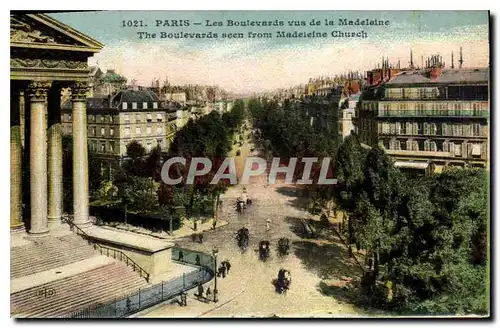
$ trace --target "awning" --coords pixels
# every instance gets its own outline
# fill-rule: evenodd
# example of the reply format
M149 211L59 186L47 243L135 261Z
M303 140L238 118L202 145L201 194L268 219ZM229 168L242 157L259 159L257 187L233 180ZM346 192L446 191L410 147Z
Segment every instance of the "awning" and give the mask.
M397 167L404 168L420 169L424 169L425 171L429 165L429 163L423 162L417 162L401 161L397 161L393 164Z

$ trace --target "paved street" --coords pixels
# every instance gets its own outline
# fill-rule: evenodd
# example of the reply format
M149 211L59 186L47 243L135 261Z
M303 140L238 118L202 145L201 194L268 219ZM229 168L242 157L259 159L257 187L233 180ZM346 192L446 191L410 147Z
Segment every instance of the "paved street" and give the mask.
M245 213L240 214L235 211L234 200L242 193L242 186L234 186L227 191L223 198L223 204L220 215L229 224L214 231L206 232L203 244L193 243L188 237L177 241L182 247L209 252L217 245L219 251L218 262L228 259L232 264L228 277L217 279L220 299L218 303L203 303L196 300L190 291L187 307L181 307L176 304L158 306L148 313L143 313L144 317L168 317L172 316L193 317L201 316L206 317L252 317L284 316L288 317L301 316L329 317L334 316L359 316L363 314L351 305L342 301L343 293L340 287L348 278L360 275L359 268L348 257L346 248L332 236L329 241L317 239L305 239L301 237L301 227L298 218L308 218L307 214L295 195L294 186L276 185L267 187L264 178L251 180L246 192L253 199L253 203ZM291 288L285 295L276 294L272 281L277 278L279 268L290 270L292 279ZM243 227L249 228L250 238L248 250L243 252L238 248L235 238L236 231ZM265 263L258 259L258 245L261 240L269 240L271 244L271 256ZM291 240L290 254L280 259L277 251L277 242L282 236ZM266 231L266 219L271 219L270 231ZM209 287L215 288L212 280Z

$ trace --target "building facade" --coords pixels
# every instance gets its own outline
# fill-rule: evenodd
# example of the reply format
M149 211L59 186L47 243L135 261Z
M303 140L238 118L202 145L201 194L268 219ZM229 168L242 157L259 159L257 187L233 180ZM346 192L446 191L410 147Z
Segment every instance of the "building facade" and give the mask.
M356 122L362 142L372 146L378 144L384 147L389 155L393 157L397 166L411 170L438 172L449 166L464 166L487 167L489 155L489 68L469 69L444 69L440 63L435 63L425 69L405 71L398 74L389 81L365 91L358 106Z
M89 148L97 153L100 158L112 160L126 156L126 146L132 141L138 141L148 152L158 145L163 151L167 151L177 131L177 117L176 112L177 108L174 103L161 102L153 91L147 90L136 91L132 90L124 90L112 97L104 98L88 98L87 103L87 123ZM62 125L64 134L71 131L73 119L67 103L62 106Z
M36 238L49 234L51 225L60 222L62 214L63 181L61 109L62 90L66 90L71 103L68 107L74 122L71 132L73 139L73 222L82 227L90 226L89 213L87 130L86 122L87 116L87 95L90 89L88 59L101 50L104 45L45 14L11 14L10 19L10 94L11 98L10 121L10 168L11 172L10 201L10 223L11 231L19 232L28 230L28 238Z

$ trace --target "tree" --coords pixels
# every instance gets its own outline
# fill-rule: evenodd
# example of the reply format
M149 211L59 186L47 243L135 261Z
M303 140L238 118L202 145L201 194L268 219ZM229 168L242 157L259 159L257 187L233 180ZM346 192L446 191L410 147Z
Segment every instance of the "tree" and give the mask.
M132 140L126 147L126 153L128 158L122 164L122 168L129 174L135 176L147 176L148 171L147 173L144 169L145 164L143 159L146 153L145 149L138 141Z
M134 160L140 159L145 156L146 152L145 148L138 142L136 140L132 140L126 147L126 152L127 156Z

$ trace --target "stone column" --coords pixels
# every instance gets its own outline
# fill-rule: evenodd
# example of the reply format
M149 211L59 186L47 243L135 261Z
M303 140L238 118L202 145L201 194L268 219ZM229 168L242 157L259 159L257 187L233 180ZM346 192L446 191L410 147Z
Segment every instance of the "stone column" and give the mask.
M63 196L62 188L63 184L62 179L63 175L62 150L62 138L61 115L61 90L59 86L53 85L48 94L48 121L49 125L48 130L48 177L49 181L48 186L49 191L48 200L48 216L49 226L58 225L62 216Z
M28 88L28 95L30 99L30 113L31 117L30 128L30 199L31 207L30 236L36 236L44 235L48 232L47 211L47 105L46 107L47 94L50 87L50 82L31 82Z
M89 214L89 182L88 177L87 122L86 103L87 93L89 88L87 83L78 82L72 85L71 89L72 93L72 100L73 106L72 115L73 137L73 195L74 223L80 226L86 227L90 225Z
M11 86L10 113L10 166L11 170L10 193L10 227L12 232L20 232L25 230L24 224L22 221L22 153L21 130L20 111L20 95L18 90Z

